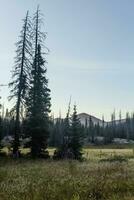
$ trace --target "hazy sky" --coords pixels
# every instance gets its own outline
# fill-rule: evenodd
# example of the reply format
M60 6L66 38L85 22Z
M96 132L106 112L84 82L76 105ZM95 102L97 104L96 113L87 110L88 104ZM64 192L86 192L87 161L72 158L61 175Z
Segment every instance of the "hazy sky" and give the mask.
M5 84L9 82L11 76L10 72L13 66L15 53L15 42L17 42L22 25L22 20L25 16L27 10L29 10L31 15L35 12L37 5L40 4L40 8L45 16L45 25L44 29L48 33L46 42L46 46L50 49L50 53L47 57L48 64L47 66L48 70L49 86L51 90L52 104L52 110L57 116L60 109L63 116L66 112L70 95L72 95L72 104L76 102L79 112L85 112L101 118L103 113L109 121L111 112L115 109L119 112L120 108L124 113L127 111L134 111L134 0L11 0L0 0L0 83ZM5 101L7 94L8 96L7 87L2 87L0 93L3 97L2 102Z

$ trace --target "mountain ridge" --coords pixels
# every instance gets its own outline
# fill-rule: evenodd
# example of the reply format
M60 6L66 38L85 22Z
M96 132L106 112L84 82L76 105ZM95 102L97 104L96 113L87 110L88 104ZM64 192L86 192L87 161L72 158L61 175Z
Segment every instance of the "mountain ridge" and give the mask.
M89 124L89 120L91 119L94 125L100 124L98 125L102 126L104 124L105 127L108 123L109 126L112 122L113 121L103 121L103 120L96 117L92 115L85 113L79 113L78 116L82 125L85 125L87 123L88 126ZM118 124L121 122L121 123L125 123L126 121L126 119L122 119L120 120L116 120L114 121L117 125Z
M92 121L94 125L98 125L99 124L101 126L105 125L103 126L109 125L113 122L111 121L103 121L103 120L99 118L84 112L83 113L79 113L78 115L79 121L80 119L81 124L85 126L85 125L89 126L90 122L90 119ZM120 119L113 121L118 125L121 121L121 123L125 123L126 121L126 119L124 119L118 120ZM55 121L58 119L60 118L55 118Z

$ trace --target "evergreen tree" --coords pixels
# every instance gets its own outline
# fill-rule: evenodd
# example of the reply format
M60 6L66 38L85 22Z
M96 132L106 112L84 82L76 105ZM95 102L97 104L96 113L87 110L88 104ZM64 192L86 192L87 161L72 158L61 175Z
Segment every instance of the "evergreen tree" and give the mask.
M41 50L45 48L44 43L44 41L46 37L46 34L41 30L42 26L42 20L40 11L38 6L36 13L34 15L33 20L32 41L32 42L34 46L33 53L34 55L31 76L29 95L27 99L27 114L30 134L32 138L31 147L31 153L33 157L37 157L41 155L45 150L47 146L47 142L49 133L49 119L50 105L51 107L50 100L50 91L48 88L48 81L46 77L46 74L47 70L45 66L46 62L42 55L45 53Z
M105 123L104 114L102 117L102 123L101 136L104 136L105 128Z
M37 10L34 15L33 20L32 32L31 34L33 47L34 63L35 72L38 64L37 53L38 55L38 45L40 45L43 52L41 53L43 54L47 54L48 50L49 51L47 47L45 46L44 42L46 38L46 32L42 31L43 19L41 16L42 16L42 14L39 8L39 7L38 5ZM46 60L43 61L46 63ZM45 53L44 51L45 49Z
M2 107L1 103L0 102L0 111ZM1 95L0 98L1 100ZM1 115L1 111L0 113Z
M134 141L134 113L132 113L132 138Z
M85 121L85 125L82 126L83 132L85 138L88 138L89 133L89 129L88 125L89 127L88 120L86 117Z
M115 114L115 109L114 111L111 115L111 126L109 126L109 142L110 144L113 140L116 134L116 123L115 119L116 121Z
M70 153L71 152L73 157L72 158L80 160L82 157L82 142L83 138L82 137L81 126L80 121L78 117L77 112L76 105L74 105L74 109L73 114L71 118L71 140L69 144Z
M38 50L32 67L31 78L29 94L27 101L27 116L29 121L30 133L32 139L31 146L31 153L33 157L38 157L43 155L44 154L47 147L47 142L49 134L49 119L50 105L51 107L50 100L50 91L48 88L48 79L46 78L46 74L47 70L45 66L46 61L42 58L41 47L39 43L38 46Z
M129 142L130 136L130 130L131 122L130 115L127 111L126 116L126 138Z
M122 134L122 114L120 110L119 115L119 124L117 128L118 132L117 133L117 137L119 137L120 138Z
M54 119L52 123L51 121L51 129L50 134L49 145L55 147L60 147L62 145L63 139L63 134L64 124L64 120L60 117L56 119L54 122Z
M108 144L111 143L111 134L110 136L111 132L111 127L107 124L109 123L107 123L104 130L104 144Z
M89 118L89 142L90 140L93 144L94 142L94 134L95 132L94 129L95 131L94 126L91 115Z
M2 141L2 119L0 115L0 152L2 148L1 139Z
M6 110L3 121L3 133L4 135L2 136L8 136L9 135L10 121L10 115L9 117L10 114L7 108Z
M2 147L1 143L2 137L2 120L1 111L2 105L0 103L0 151ZM1 96L0 98L1 100Z
M30 35L31 25L29 18L28 12L27 11L26 18L22 21L24 21L20 37L20 41L16 43L17 48L16 52L15 65L13 70L12 77L13 81L8 85L11 87L11 91L10 92L11 94L9 98L11 100L13 97L15 101L15 104L14 109L15 111L15 125L14 136L13 153L16 154L18 150L19 146L19 142L20 122L20 110L21 104L23 104L25 100L28 87L28 80L29 70L31 65L30 61L31 49Z
M68 148L69 143L70 139L70 107L71 101L69 102L68 111L66 117L64 121L63 137L63 143L64 147Z
M101 136L101 130L99 122L96 124L96 136Z
M71 98L70 100L67 113L66 116L66 117L63 122L63 127L62 131L63 129L62 139L62 143L59 148L58 147L54 154L54 158L59 159L69 158L70 157L69 150L69 144L71 140L70 129L70 110Z

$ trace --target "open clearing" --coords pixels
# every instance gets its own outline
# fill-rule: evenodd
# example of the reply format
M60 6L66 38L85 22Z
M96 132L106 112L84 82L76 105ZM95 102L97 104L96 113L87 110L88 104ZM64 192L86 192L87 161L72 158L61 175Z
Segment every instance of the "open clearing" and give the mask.
M0 200L91 200L119 200L134 200L134 153L133 149L84 149L84 156L88 159L84 162L70 161L36 160L30 160L22 158L18 160L14 160L10 158L0 158ZM52 155L54 149L50 149Z

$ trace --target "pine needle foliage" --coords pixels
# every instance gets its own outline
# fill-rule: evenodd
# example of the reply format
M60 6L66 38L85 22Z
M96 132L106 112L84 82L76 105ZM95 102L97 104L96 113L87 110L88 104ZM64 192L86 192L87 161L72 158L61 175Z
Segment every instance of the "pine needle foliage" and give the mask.
M82 140L83 136L82 135L82 130L79 118L78 118L76 105L74 105L73 112L73 114L71 118L71 140L69 145L70 149L71 153L72 151L73 158L78 160L82 159Z
M45 61L42 56L41 53L41 47L42 46L38 45L38 50L36 55L36 59L33 64L32 69L32 74L31 72L32 78L30 84L29 96L28 99L27 103L28 109L28 113L27 113L29 124L30 130L30 134L32 139L31 144L31 151L32 157L38 157L43 156L47 147L47 142L49 135L49 119L50 105L51 107L50 100L50 89L48 89L48 79L46 78L46 74L47 70L45 66Z

